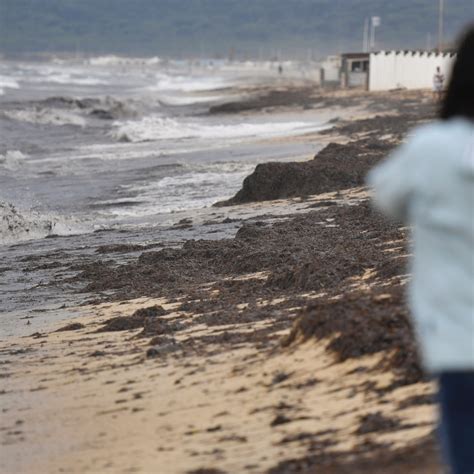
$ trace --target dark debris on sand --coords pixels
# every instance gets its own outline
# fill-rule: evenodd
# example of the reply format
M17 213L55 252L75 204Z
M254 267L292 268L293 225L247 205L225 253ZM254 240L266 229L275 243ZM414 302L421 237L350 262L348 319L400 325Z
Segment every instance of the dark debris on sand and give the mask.
M407 106L410 100L401 100L397 98L392 101L384 100L376 100L367 104L367 93L354 93L349 98L343 95L329 94L314 85L308 86L287 86L282 85L280 88L269 90L261 89L251 90L248 98L235 101L218 104L210 107L209 112L210 115L224 114L239 114L245 112L258 112L279 107L286 107L306 109L337 107L364 105L368 106L371 110L378 111L396 110L399 112L408 108Z
M312 95L315 91L313 87L304 87L292 89L284 88L280 90L272 90L255 94L247 99L215 105L210 107L209 112L211 115L222 114L234 114L252 111L260 111L269 107L308 106L317 104L326 104L322 96Z
M86 328L85 327L82 323L70 323L56 330L56 332L73 331L74 331Z
M336 354L340 361L380 352L386 353L383 370L393 370L397 377L394 386L406 385L420 381L423 377L417 354L415 341L409 316L404 304L403 291L400 286L395 286L378 295L359 292L345 294L339 299L329 301L321 299L310 305L295 324L289 336L282 343L287 346L312 338L323 339L332 338L327 348Z
M146 360L197 351L207 356L245 345L252 345L266 354L289 350L310 339L323 340L337 362L375 354L381 354L379 365L365 370L394 373L392 385L381 388L369 383L359 385L364 391L382 397L395 388L423 380L412 328L403 296L407 279L407 229L385 219L364 199L343 200L340 195L311 204L305 215L290 215L269 225L267 220L243 222L234 239L217 240L188 240L179 248L104 246L96 250L100 254L142 252L120 264L111 258L70 268L79 272L71 281L82 286L80 291L97 294L99 301L114 300L118 301L141 297L161 297L175 304L173 316L160 306L144 308L129 316L113 318L105 322L99 332L136 330L134 337L149 337ZM344 134L353 140L344 145L331 143L312 160L304 163L270 163L258 166L253 174L246 178L242 190L225 204L234 204L339 191L364 184L365 174L396 145L409 127L428 119L433 111L429 106L414 107L407 101L373 105L382 112L393 106L398 115L348 122L339 121L331 133ZM361 442L348 452L335 452L328 449L332 444L331 433L297 432L283 435L277 444L303 443L308 452L300 458L282 461L269 470L269 474L292 473L359 474L369 472L420 474L436 472L439 466L432 435L417 445L401 450L375 440L378 434L408 428L396 418L387 418L377 411L361 418L356 433ZM318 384L316 377L299 384L286 372L276 372L269 386L278 389L287 385L298 389ZM297 419L279 410L269 422L278 432ZM431 395L417 396L400 403L399 410L418 404L432 403ZM219 474L219 469L208 466L190 472L194 474ZM205 333L182 331L194 325L205 325L210 329ZM230 112L233 106L227 105L214 113ZM247 330L252 322L261 322L257 329ZM271 99L275 106L280 99L277 93ZM179 226L190 226L193 222L181 221ZM246 106L262 107L263 101Z
M231 199L215 204L220 207L259 201L282 199L294 197L300 197L340 190L363 185L367 172L394 146L390 144L379 144L374 141L360 140L349 144L343 144L331 143L316 155L313 160L302 162L275 162L259 164L251 175L245 178L242 189Z
M167 298L180 304L178 311L191 316L180 318L180 325L159 318L131 316L130 320L110 321L108 328L143 328L143 334L158 336L195 324L214 326L231 324L235 328L203 336L188 343L195 347L216 344L223 348L251 342L261 348L274 347L280 336L275 335L278 331L293 328L283 345L290 346L311 338L332 338L328 348L341 360L377 353L384 354L379 370L393 370L397 376L392 388L421 381L422 375L415 349L414 337L402 295L407 271L406 229L386 220L362 200L346 203L337 201L335 205L320 206L303 215L296 215L269 225L264 222L244 222L234 238L215 241L189 239L182 247L146 251L129 263L118 265L110 260L83 265L73 281L84 283L83 291L102 294L104 299L118 300L146 296ZM239 199L245 202L299 194L309 194L341 190L362 184L368 170L388 153L397 141L392 137L405 132L410 125L429 119L433 108L422 106L418 108L401 103L398 117L389 117L338 124L334 133L341 128L348 134L365 134L346 145L330 144L311 162L262 165L246 183L260 176L252 186L245 185ZM250 332L239 332L240 325L263 320L272 322L262 329ZM324 292L325 296L309 303L303 295L308 292ZM264 277L239 280L241 276L263 272ZM279 304L264 305L260 302L283 297ZM391 134L391 138L380 138L382 133ZM357 287L357 281L363 281L363 289Z
M98 329L97 332L103 332L122 331L143 328L145 332L151 333L150 327L154 327L156 329L155 333L159 333L158 326L164 327L166 323L156 320L160 316L166 315L167 311L161 306L156 305L151 307L141 308L136 311L130 316L121 316L112 318L106 321L101 328Z
M309 450L307 455L301 458L283 461L267 471L267 474L290 474L294 473L305 474L364 474L368 473L399 474L432 474L439 471L440 467L438 450L431 435L416 444L402 449L391 450L387 444L367 440L354 447L350 452L328 452L323 449Z
M376 110L393 112L398 111L397 115L379 115L366 119L339 123L336 127L319 133L329 135L336 133L353 139L347 144L330 143L310 161L285 163L275 162L259 164L253 173L244 180L242 188L233 198L217 203L216 206L227 206L253 202L305 196L350 188L363 185L368 171L402 140L409 129L433 117L434 109L431 103L417 102L416 107L411 100L386 100L384 104L376 101L371 106ZM334 104L338 103L342 98L333 98ZM380 138L385 136L391 139Z
M347 189L364 185L367 174L372 168L392 150L397 142L382 142L375 137L368 137L345 144L330 143L311 160L302 162L274 162L258 164L253 173L245 178L242 187L235 196L227 200L216 203L215 206L220 207L263 201L300 197ZM396 139L400 138L397 134Z
M234 346L247 342L263 345L275 340L273 334L290 326L299 317L284 345L292 345L311 338L332 338L329 348L342 360L380 352L384 352L384 370L391 369L397 374L396 384L404 385L421 380L422 375L416 354L413 335L403 297L403 283L406 278L405 230L383 219L366 201L352 206L332 206L268 226L244 224L234 239L215 241L189 241L180 249L166 249L156 252L145 252L134 262L117 267L104 264L86 270L76 278L88 282L85 290L113 291L116 299L144 296L183 297L178 311L197 315L192 318L180 318L180 324L141 314L111 319L101 331L143 328L143 335L157 335L171 333L189 325L203 323L209 326L233 324L237 330L239 325L261 320L273 320L272 326L251 333L227 332L200 338L200 343ZM301 292L322 291L339 299L320 298L308 305ZM371 292L352 288L354 279L362 278L374 287ZM267 279L233 280L236 276L265 271ZM267 307L258 304L259 300L286 297L283 302ZM241 302L247 302L247 309L237 308ZM306 307L300 314L293 308ZM329 218L332 225L326 225Z
M388 418L380 412L370 413L361 417L359 426L355 433L360 434L358 435L376 432L391 431L395 430L400 428L401 424L400 420L396 419Z

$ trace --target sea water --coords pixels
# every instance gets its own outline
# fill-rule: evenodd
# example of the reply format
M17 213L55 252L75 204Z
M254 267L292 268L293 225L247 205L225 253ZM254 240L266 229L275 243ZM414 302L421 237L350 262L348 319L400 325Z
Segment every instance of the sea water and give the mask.
M320 119L274 114L246 116L211 116L206 113L211 105L239 98L243 90L276 74L269 66L257 65L199 64L176 61L161 62L158 58L138 59L107 56L82 60L55 60L47 62L0 62L0 218L0 244L10 244L20 240L41 238L50 234L79 233L125 224L131 217L137 225L167 213L206 206L232 195L238 190L244 177L261 161L287 159L295 155L295 147L261 145L263 139L308 133L323 126Z
M10 320L6 315L15 315L12 321L40 308L61 307L73 294L67 292L68 285L57 287L49 285L52 278L64 279L75 273L67 267L92 257L94 246L113 243L152 241L158 239L172 239L171 234L159 234L159 229L181 219L181 214L200 210L235 194L258 163L312 156L318 145L310 140L284 141L284 137L302 135L323 128L328 117L323 114L267 113L212 115L208 113L210 106L246 97L255 86L278 86L280 79L275 65L268 63L187 62L107 56L87 59L54 59L38 62L0 61L0 307L4 317L1 325ZM31 258L47 263L44 269L32 269ZM56 261L65 266L53 271ZM41 259L43 255L52 255L50 260Z

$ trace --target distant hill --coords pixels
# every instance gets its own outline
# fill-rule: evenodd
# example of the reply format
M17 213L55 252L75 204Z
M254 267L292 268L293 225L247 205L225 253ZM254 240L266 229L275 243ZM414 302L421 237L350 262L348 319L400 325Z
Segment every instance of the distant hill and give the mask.
M187 57L228 55L231 50L241 57L269 57L278 54L302 57L342 51L356 51L361 49L364 19L372 15L380 16L383 24L377 30L378 47L387 48L407 48L424 47L430 42L434 47L437 39L437 0L0 0L0 53L14 53L77 51L96 54L115 53ZM474 20L474 0L446 0L445 30L447 39L452 40L459 30L470 20Z

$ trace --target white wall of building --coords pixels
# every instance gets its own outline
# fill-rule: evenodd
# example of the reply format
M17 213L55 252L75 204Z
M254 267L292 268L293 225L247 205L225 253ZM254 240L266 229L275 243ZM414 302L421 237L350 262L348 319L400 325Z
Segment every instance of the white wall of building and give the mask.
M340 56L336 56L328 56L326 60L321 63L321 67L324 71L324 80L327 82L339 82L340 78L341 58Z
M426 52L398 51L393 51L385 52L370 53L369 91L377 91L390 90L399 88L416 89L432 88L434 75L438 66L441 68L441 72L445 75L446 82L448 80L454 56L448 53L444 54Z

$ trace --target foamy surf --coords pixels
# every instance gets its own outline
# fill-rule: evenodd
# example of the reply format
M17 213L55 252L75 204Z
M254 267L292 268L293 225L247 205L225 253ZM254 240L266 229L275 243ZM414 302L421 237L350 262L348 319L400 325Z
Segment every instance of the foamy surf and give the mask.
M18 89L20 88L19 84L17 80L11 77L0 75L0 95L6 94L5 93L5 89Z
M132 65L136 66L138 65L155 66L161 64L161 59L158 57L147 57L141 58L111 55L106 55L104 56L99 56L90 58L86 60L86 64L93 66L99 67L116 66L127 66Z
M4 154L0 154L0 167L9 170L15 170L21 167L27 157L28 156L18 150L7 150Z
M108 82L105 80L96 78L92 78L75 74L56 72L52 72L41 77L33 78L29 78L29 82L38 83L46 83L64 85L93 86L100 85L106 85Z
M173 95L160 95L160 103L164 105L173 106L187 106L197 104L208 104L224 100L229 96L221 95L193 95L183 96Z
M52 214L46 215L30 210L19 210L14 205L0 200L0 245L10 245L29 240L40 239L50 236L57 235L63 236L81 234L95 230L85 224L74 220Z
M210 206L217 201L238 190L244 177L252 171L254 164L242 162L227 162L201 165L189 165L177 168L174 175L151 181L121 186L122 195L138 197L123 198L113 201L102 202L102 204L108 207L107 214L120 218L146 217L161 214L166 214L179 211L204 208Z
M64 125L69 125L81 127L85 127L87 122L85 118L80 115L70 111L60 109L50 108L41 109L35 108L28 108L30 109L16 110L7 110L3 111L3 115L12 120L34 124L63 126Z
M270 73L273 81L277 73L255 63L229 65L224 61L203 62L171 61L162 64L158 58L151 59L104 56L87 59L74 58L35 63L17 62L0 64L0 76L4 85L21 86L21 94L9 88L2 98L0 122L5 138L0 154L0 181L1 199L7 203L2 206L1 242L13 242L56 234L65 235L88 232L96 227L102 228L158 222L167 213L204 207L233 195L257 163L268 159L285 160L297 149L269 139L304 134L322 129L325 118L306 112L218 116L204 114L210 103L233 100L244 92L240 85L260 84ZM305 154L312 146L304 142L300 148Z
M163 91L178 91L186 93L211 91L221 89L230 85L232 83L222 77L201 76L193 76L192 74L185 76L173 76L162 74L158 74L157 79L155 84L148 87L148 90L152 92Z
M321 123L297 121L261 123L256 122L220 124L203 123L196 120L179 120L157 115L151 115L135 121L116 122L111 135L119 141L137 142L173 139L234 139L257 138L266 138L280 136L285 136L289 134L301 134L316 130L321 129Z

